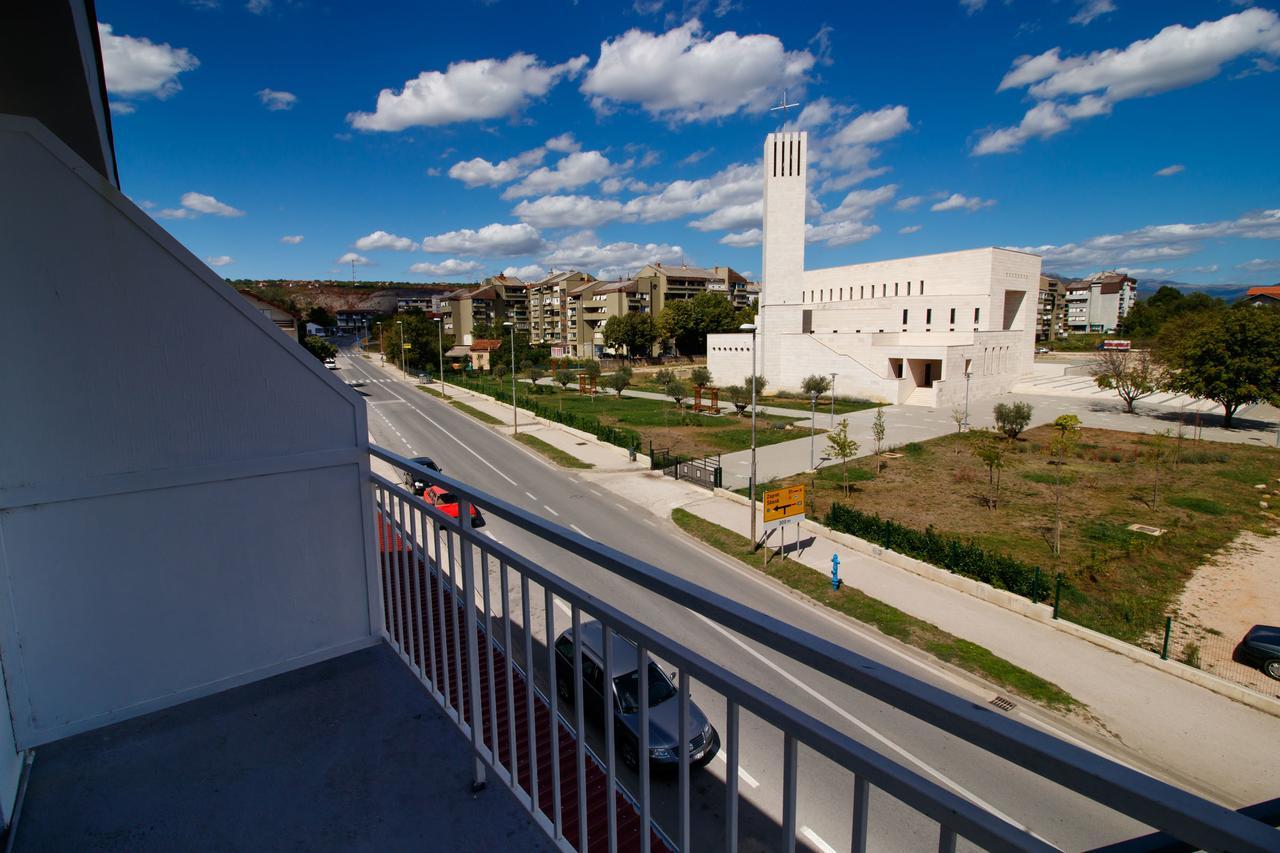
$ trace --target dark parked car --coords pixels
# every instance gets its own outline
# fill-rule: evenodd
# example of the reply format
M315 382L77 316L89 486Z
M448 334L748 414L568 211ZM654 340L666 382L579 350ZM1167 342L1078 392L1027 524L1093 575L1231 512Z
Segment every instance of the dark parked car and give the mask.
M1257 625L1250 630L1236 647L1233 656L1235 661L1260 669L1269 677L1280 681L1280 627Z
M411 472L402 471L402 481L404 486L417 496L422 496L427 486L425 482L419 479ZM410 460L416 464L431 470L442 473L442 469L431 457L421 456Z
M612 700L617 748L625 764L632 769L639 767L639 686L638 653L635 644L614 633L611 637L612 665L608 691ZM648 670L649 760L656 766L675 766L680 761L680 740L678 736L679 704L677 688L651 659ZM598 621L582 623L582 668L584 716L601 727L604 696L603 629ZM703 766L713 759L720 747L720 737L703 712L690 700L685 738L689 741L690 766ZM574 636L571 628L561 634L555 645L557 656L556 670L558 694L565 703L574 702L573 683Z

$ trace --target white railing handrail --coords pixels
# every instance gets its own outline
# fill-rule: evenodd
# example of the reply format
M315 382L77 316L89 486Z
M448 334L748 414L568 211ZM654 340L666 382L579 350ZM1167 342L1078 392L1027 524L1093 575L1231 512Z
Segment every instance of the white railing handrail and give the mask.
M954 695L554 523L439 472L426 469L393 452L371 445L370 454L428 483L445 487L460 499L460 519L471 504L623 578L929 724L1167 834L1204 849L1276 850L1280 834L1259 822ZM627 616L625 612L585 592L502 545L441 514L385 478L373 474L373 482L420 507L463 540L514 565L578 607L604 617L619 631L686 668L703 682L859 775L920 811L980 845L994 849L1041 849L1046 846L1036 837L869 750L852 739Z

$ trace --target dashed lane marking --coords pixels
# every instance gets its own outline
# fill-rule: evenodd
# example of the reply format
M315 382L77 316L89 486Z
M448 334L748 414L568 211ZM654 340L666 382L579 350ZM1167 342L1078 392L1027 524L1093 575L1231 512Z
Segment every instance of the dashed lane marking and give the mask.
M802 826L800 832L800 834L810 841L821 853L837 853L836 849L824 841L817 833L807 826Z
M561 514L549 506L545 504L543 504L544 509L551 513L553 516L559 517Z
M739 765L738 774L740 779L748 784L751 788L759 788L759 783L755 778ZM723 749L717 752L716 758L726 765L727 770L727 759Z

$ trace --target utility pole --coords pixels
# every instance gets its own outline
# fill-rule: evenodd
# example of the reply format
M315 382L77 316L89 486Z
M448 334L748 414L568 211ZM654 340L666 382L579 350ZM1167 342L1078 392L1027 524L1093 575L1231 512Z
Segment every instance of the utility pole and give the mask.
M815 470L815 445L816 423L816 402L818 395L816 391L811 391L811 455L810 470Z
M750 514L751 522L750 527L753 552L756 548L757 537L756 484L757 471L756 460L756 403L757 397L756 368L756 324L741 324L740 331L750 331L752 338L751 348L752 360L751 391L752 425L751 432L751 458L749 482L750 490Z
M402 379L408 378L405 368L405 343L403 335L403 321L397 321L399 332L400 359L402 371Z
M518 434L518 412L516 398L516 370L515 347L515 327L513 322L504 322L503 325L511 329L512 395L513 419L513 436Z
M439 380L441 393L447 397L444 387L443 353L442 336L442 330L443 322L441 317L434 318L437 325L438 335L439 365Z

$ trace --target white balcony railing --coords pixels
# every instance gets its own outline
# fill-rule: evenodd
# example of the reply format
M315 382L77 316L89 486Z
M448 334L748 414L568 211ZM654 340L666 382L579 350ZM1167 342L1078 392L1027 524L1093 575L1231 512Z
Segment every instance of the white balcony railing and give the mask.
M722 747L727 765L724 790L725 850L738 849L739 716L742 709L782 733L782 820L775 849L795 850L801 744L851 774L852 849L866 850L871 789L878 788L937 824L938 850L954 852L958 837L991 850L1054 850L1033 832L975 804L755 685L747 675L724 668L628 614L624 602L599 599L473 527L472 510L499 517L523 532L743 636L1024 769L1199 849L1275 850L1279 836L1273 828L875 662L863 656L607 546L376 446L370 454L420 482L442 486L458 498L452 517L374 472L370 486L381 542L379 561L385 637L473 744L477 785L492 775L509 787L561 849L688 849L693 815L689 770L702 747L697 738L679 737L677 819L668 836L653 824L649 762L639 758L635 792L622 790L615 759L622 744L612 708L602 709L603 751L599 755L588 747L583 689L558 690L557 668L570 665L556 653L556 607L564 604L573 633L570 685L583 685L582 627L589 618L599 621L605 673L613 673L616 648L636 649L639 718L634 756L649 756L649 666L654 656L674 666L680 733L689 731L691 681L725 697ZM531 682L535 664L544 654L547 690ZM1167 849L1145 839L1129 849ZM535 633L545 647L535 657Z

